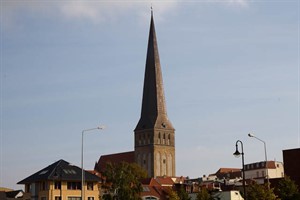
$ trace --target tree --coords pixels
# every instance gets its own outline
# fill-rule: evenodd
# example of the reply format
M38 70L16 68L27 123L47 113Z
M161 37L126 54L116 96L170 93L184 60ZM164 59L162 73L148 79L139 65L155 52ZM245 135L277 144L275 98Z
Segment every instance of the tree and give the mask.
M180 200L190 200L191 199L186 191L182 185L181 185L179 190L177 192L178 197L179 195Z
M260 185L255 182L248 186L247 195L247 200L276 200L276 195L274 193L273 188L271 188L269 189L267 184L261 185Z
M141 193L143 189L141 184L139 180L147 177L147 172L138 165L134 163L129 163L123 162L119 164L107 163L104 173L104 175L106 178L107 182L111 183L110 190L113 195L114 193L114 199L138 200L140 199L140 193ZM109 194L106 198L106 199L110 199Z
M197 195L197 200L212 200L213 199L211 195L206 188L202 188L198 194Z
M300 194L298 190L298 188L295 182L288 177L283 178L285 179L280 180L275 190L275 192L281 200L300 200Z
M173 188L169 188L166 190L167 194L169 200L181 200L177 193L173 190L171 189Z

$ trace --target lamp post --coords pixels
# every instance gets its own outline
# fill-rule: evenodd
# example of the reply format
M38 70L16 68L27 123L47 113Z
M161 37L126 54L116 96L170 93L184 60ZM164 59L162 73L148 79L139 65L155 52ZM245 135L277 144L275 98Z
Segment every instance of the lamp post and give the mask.
M266 142L257 137L253 134L249 133L248 136L256 139L260 141L264 144L265 161L266 174L268 186L269 190L270 189L270 185L268 172L267 161L267 153L266 146Z
M84 200L84 176L83 161L84 163L83 155L83 151L84 147L83 149L84 139L84 133L90 131L100 129L102 129L100 130L104 129L104 126L99 126L99 127L88 129L82 130L82 137L81 152L81 168L82 172L81 177L82 178L81 181L81 200Z
M245 181L245 173L244 160L244 156L243 145L242 141L238 140L236 142L236 150L233 154L234 156L239 157L241 154L242 156L242 167L243 183L244 199L246 200L247 198L246 192ZM242 144L241 145L241 148L242 152L239 152L238 147L238 143Z

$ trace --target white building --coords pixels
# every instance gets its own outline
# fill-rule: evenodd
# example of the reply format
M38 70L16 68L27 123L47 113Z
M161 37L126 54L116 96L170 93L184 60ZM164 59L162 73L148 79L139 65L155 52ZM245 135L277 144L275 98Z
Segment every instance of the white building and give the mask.
M266 180L268 176L269 179L277 178L281 178L284 177L284 169L283 164L282 162L274 161L267 161L267 163L264 161L260 162L259 162L247 164L245 166L245 179L248 179L255 180L260 184L264 183L264 180Z
M244 199L241 195L239 191L235 190L231 190L233 191L220 191L212 195L213 199L216 200L244 200Z

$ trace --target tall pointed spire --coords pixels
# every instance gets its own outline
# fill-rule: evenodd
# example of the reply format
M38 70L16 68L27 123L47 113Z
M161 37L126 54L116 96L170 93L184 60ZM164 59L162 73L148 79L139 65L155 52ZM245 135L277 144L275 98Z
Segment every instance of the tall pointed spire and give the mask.
M154 23L152 5L151 7L151 18L149 35L148 44L145 73L144 80L143 96L142 105L141 117L139 121L135 130L139 130L153 128L163 128L174 129L171 123L168 119L167 115L163 84L162 74L160 62L157 42L155 28Z
M152 6L151 9L151 18L148 45L146 62L144 80L143 97L142 102L141 117L134 131L135 133L135 162L147 170L149 177L165 176L163 175L171 176L175 176L176 169L175 162L175 131L167 116L165 98L164 94L162 74L160 62L157 42L155 28L154 24Z

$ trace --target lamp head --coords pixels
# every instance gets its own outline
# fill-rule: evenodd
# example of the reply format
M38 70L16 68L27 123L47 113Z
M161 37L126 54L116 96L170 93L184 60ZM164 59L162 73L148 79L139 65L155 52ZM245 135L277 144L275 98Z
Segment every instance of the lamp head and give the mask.
M238 156L239 158L241 154L238 150L237 148L236 150L233 154L234 156L238 158Z
M107 128L103 125L99 126L98 125L97 129L102 129L100 130Z
M248 136L250 137L254 137L254 134L249 133Z
M238 158L241 154L238 149L238 145L236 143L236 150L233 154L234 156Z

